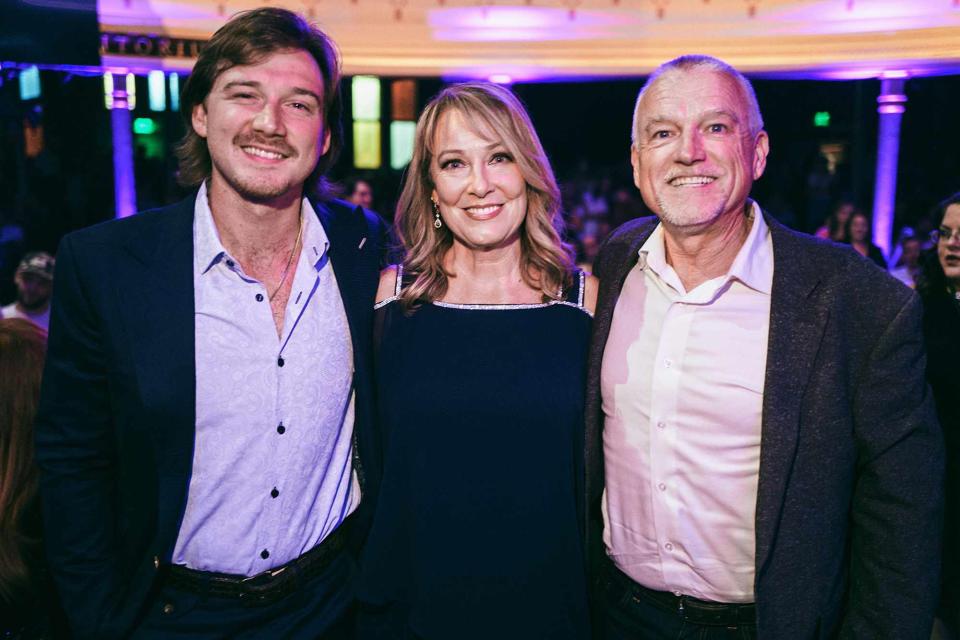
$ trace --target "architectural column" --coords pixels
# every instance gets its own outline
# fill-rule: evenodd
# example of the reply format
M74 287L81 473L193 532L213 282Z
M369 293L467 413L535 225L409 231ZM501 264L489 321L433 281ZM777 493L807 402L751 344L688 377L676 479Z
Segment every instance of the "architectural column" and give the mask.
M877 99L879 118L878 143L873 212L873 243L881 248L885 256L890 256L893 248L893 230L900 132L901 121L907 99L904 90L905 79L902 74L897 77L881 77L881 92Z
M126 87L125 74L115 74L113 84L111 116L115 197L115 217L120 218L136 214L136 189L134 169L134 156L132 126Z

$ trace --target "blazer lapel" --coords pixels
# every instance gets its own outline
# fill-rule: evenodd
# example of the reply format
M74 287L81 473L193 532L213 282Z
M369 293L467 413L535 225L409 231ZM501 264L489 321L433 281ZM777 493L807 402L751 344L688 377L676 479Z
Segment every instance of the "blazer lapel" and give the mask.
M601 279L591 344L591 372L598 375L588 378L599 387L599 368L615 308L624 282L629 272L637 263L638 251L656 227L658 221L654 218L648 218L630 234L625 235L619 242L613 243L606 248L608 255L604 257L602 273L597 273Z
M313 206L330 242L329 254L350 329L353 349L355 354L362 353L364 329L362 320L368 316L373 304L365 305L364 293L369 287L360 281L361 275L360 260L369 243L372 248L375 244L371 238L366 238L366 226L361 218L358 225L356 216L342 215L335 215L327 204L311 201Z
M591 518L598 517L601 497L604 485L604 464L602 452L602 405L600 384L603 355L615 308L625 279L637 261L637 252L655 228L658 221L654 217L640 221L639 225L608 244L603 251L603 259L598 261L600 285L588 358L587 387L585 401L585 423L584 444L585 466L585 503L582 507L588 548L599 541L591 530Z
M193 262L193 215L194 199L190 198L159 213L147 213L138 215L160 215L153 228L147 227L126 246L132 257L126 277L135 284L123 288L129 321L128 332L132 343L138 382L144 405L169 421L163 432L155 435L163 464L158 465L162 473L178 476L189 475L192 459L195 422L196 395Z
M196 394L193 259L193 220L194 198L189 199L159 212L143 212L142 226L124 247L129 257L117 274L127 333L130 341L138 391L147 432L153 443L158 480L158 531L176 533L186 500L186 494L192 467L195 436ZM168 557L175 540L169 540L165 551Z
M760 463L756 518L756 571L758 578L768 558L776 534L787 485L796 451L802 400L823 335L829 313L828 303L818 298L822 291L818 266L812 262L796 234L765 215L772 237L774 256L774 275L772 288L767 362L763 400Z

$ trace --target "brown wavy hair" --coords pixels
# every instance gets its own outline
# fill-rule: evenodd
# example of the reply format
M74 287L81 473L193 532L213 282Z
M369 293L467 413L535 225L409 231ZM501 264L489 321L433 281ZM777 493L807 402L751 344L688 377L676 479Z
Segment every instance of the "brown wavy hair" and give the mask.
M450 111L458 111L482 138L500 141L515 160L526 183L527 211L520 228L521 246L521 271L525 284L541 292L545 301L559 298L572 279L573 263L571 247L561 240L563 229L560 194L550 163L528 115L519 100L507 89L495 84L470 82L450 86L441 91L426 106L417 123L413 155L406 174L396 213L397 232L405 252L404 270L413 280L400 294L400 303L409 311L420 303L438 300L446 293L450 274L444 267L443 259L453 243L452 234L447 225L435 230L431 198L434 186L430 171L435 155L435 138L442 115Z
M12 601L31 582L23 552L31 545L37 545L40 541L26 539L22 530L22 516L37 494L38 472L34 457L33 427L46 348L46 333L31 322L19 318L0 320L0 600Z
M323 106L324 130L330 132L330 145L305 183L305 191L319 197L330 197L331 188L324 175L335 163L343 144L342 116L342 101L339 89L341 70L339 54L332 39L294 12L278 8L267 7L239 13L218 30L204 46L192 71L181 92L180 112L187 131L175 150L179 165L178 181L185 186L196 187L211 176L212 167L206 140L195 132L192 125L192 114L195 106L202 104L209 94L218 76L232 67L259 63L272 53L293 50L303 50L310 54L318 64L323 80Z

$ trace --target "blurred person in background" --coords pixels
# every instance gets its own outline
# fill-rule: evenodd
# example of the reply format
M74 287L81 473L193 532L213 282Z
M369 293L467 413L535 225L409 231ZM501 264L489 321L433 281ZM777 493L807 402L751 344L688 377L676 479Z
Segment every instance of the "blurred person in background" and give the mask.
M0 319L0 638L20 640L64 637L65 624L47 568L42 547L42 524L38 493L38 472L34 457L33 426L46 347L46 334L40 327L24 319Z
M933 393L946 447L945 514L942 571L942 591L938 619L949 632L940 634L946 639L960 636L960 370L960 245L960 191L937 205L934 215L936 245L934 250L925 252L921 260L922 270L916 286L924 307L923 329L927 347L927 377Z
M906 227L901 231L899 246L897 251L895 264L890 270L891 275L910 287L914 289L921 269L920 260L922 248L920 240L911 228Z
M873 244L871 238L871 224L869 219L863 212L855 211L847 221L846 236L851 246L862 256L866 257L882 269L887 270L886 260L880 248Z
M46 331L49 325L51 296L55 264L55 260L50 254L43 252L34 252L26 255L20 263L15 273L14 280L17 290L17 299L11 304L0 309L0 318L21 318L32 322Z
M619 186L613 192L611 200L610 212L608 218L608 224L607 233L612 229L617 228L624 223L637 217L644 214L644 205L641 201L634 197L634 191L624 186Z
M348 178L344 184L345 188L344 193L348 202L372 210L374 201L373 192L370 183L361 178Z
M827 218L823 226L817 229L814 235L821 238L833 240L835 242L848 242L847 228L847 224L851 216L857 209L854 203L848 200L842 200L837 203L832 212Z

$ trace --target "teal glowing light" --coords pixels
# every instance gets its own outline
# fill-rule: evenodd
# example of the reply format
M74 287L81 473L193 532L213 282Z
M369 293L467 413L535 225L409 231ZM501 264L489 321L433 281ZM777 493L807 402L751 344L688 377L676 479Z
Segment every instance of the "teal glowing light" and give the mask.
M39 98L41 94L40 74L37 66L30 66L19 73L19 84L20 98L24 101Z
M136 135L151 135L157 131L157 124L152 118L140 117L133 120L133 130Z
M822 111L814 113L814 126L824 128L829 127L831 118L830 112Z
M402 170L408 165L412 157L414 144L414 138L416 123L411 121L394 121L390 123L390 167L395 170Z
M179 75L176 73L171 73L168 77L170 100L170 109L173 111L178 111L180 107L180 102L179 98L180 92L180 88Z
M151 70L148 75L148 97L149 107L151 111L160 112L164 111L166 107L166 99L165 76L164 72L160 70Z

